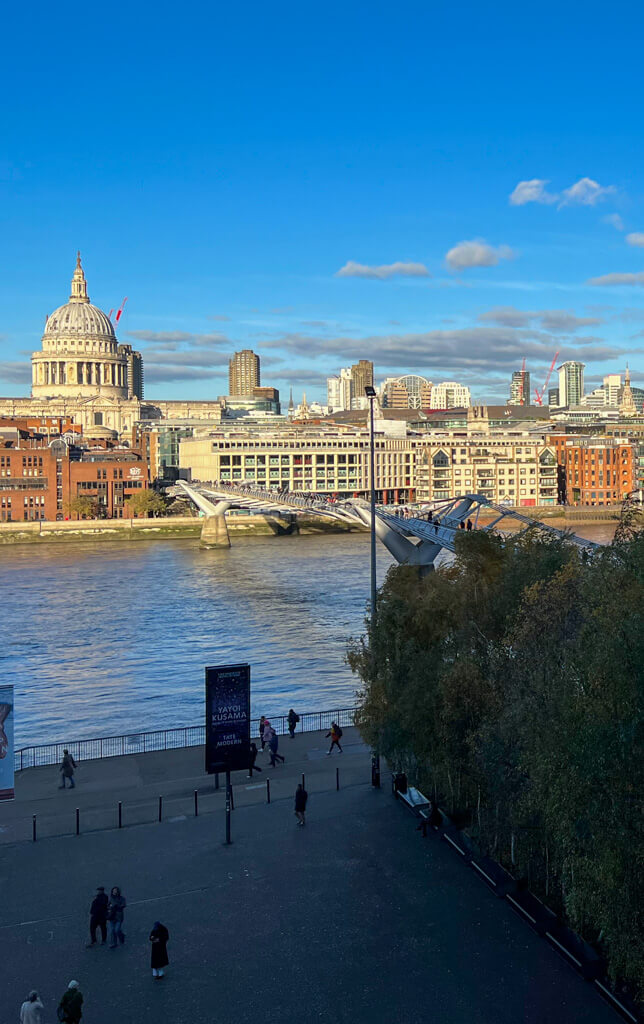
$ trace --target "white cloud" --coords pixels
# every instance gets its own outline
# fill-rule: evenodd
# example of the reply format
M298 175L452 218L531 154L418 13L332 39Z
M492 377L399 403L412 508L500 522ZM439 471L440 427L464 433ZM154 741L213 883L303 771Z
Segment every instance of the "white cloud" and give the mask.
M630 233L626 236L626 241L629 245L637 247L644 247L644 233L638 232Z
M361 264L350 260L338 271L335 276L342 277L357 277L380 280L385 280L394 276L425 277L431 276L426 266L422 263L398 261L388 265L379 265L373 266Z
M538 320L542 328L553 333L568 333L577 330L581 327L600 325L604 321L597 317L579 317L571 311L558 309L551 310L521 311L512 306L497 306L479 315L478 320L482 322L489 322L508 327L523 327L534 321Z
M549 181L545 179L531 179L519 182L509 197L510 204L520 206L532 202L544 204L551 204L557 202L559 195L548 193L546 187Z
M593 206L602 201L608 196L613 194L617 191L614 186L600 186L599 183L587 177L583 177L577 182L568 188L563 190L560 207L568 205L580 205Z
M635 273L611 273L590 279L587 283L591 285L598 286L628 285L637 286L644 286L644 272L639 272Z
M606 215L606 216L602 218L603 222L610 225L614 227L619 231L624 231L624 224L621 216L616 213Z
M461 270L474 267L488 267L497 265L500 259L512 259L515 254L508 246L492 247L482 239L477 239L460 242L446 253L446 261L451 270Z

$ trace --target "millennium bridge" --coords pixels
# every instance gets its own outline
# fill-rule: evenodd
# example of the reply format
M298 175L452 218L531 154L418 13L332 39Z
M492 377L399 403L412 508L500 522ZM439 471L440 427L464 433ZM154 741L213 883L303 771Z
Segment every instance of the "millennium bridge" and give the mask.
M433 501L411 515L407 511L381 507L376 508L375 532L378 538L398 563L417 566L422 574L432 571L441 552L455 552L456 534L463 530L475 530L517 533L529 529L536 529L563 538L585 550L591 551L601 545L566 531L559 530L514 509L498 505L479 494L465 494L455 498ZM287 516L292 520L302 516L332 520L359 529L371 529L371 513L369 503L361 499L331 500L323 496L282 491L275 491L227 483L190 483L179 481L177 486L191 499L204 516L201 539L202 546L215 548L231 546L224 514L229 508L242 508L269 516Z

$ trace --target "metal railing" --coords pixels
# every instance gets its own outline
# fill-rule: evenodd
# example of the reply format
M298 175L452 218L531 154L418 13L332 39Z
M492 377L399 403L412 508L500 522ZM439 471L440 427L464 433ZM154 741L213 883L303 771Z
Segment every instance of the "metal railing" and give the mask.
M205 745L205 725L199 725L97 738L54 742L49 744L25 747L15 751L15 771L28 768L56 764L62 760L63 750L67 749L75 760L80 761ZM343 728L353 725L356 707L301 713L296 732L307 732L329 729L333 720ZM280 736L288 732L287 715L268 716L272 726ZM250 732L257 739L259 719L253 719Z

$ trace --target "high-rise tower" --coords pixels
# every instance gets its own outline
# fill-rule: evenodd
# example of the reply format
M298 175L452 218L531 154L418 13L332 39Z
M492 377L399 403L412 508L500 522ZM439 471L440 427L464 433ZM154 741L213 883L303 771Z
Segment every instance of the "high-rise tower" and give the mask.
M254 388L259 387L261 383L260 376L260 358L251 350L246 349L235 353L229 363L229 395L237 397L246 396L252 396Z

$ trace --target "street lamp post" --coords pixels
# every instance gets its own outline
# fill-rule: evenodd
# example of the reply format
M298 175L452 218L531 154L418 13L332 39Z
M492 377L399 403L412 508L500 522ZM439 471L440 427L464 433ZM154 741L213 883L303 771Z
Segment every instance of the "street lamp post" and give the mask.
M365 386L365 393L370 403L370 502L371 524L371 614L372 624L375 623L376 609L376 522L375 516L376 504L375 471L374 423L374 402L376 398L376 392L373 386Z
M370 508L371 532L370 536L371 546L370 572L371 584L371 637L372 653L375 634L376 618L376 596L377 592L376 579L376 500L375 467L374 422L374 402L376 398L376 392L373 386L367 385L365 389L365 394L370 403ZM375 748L372 752L372 786L380 789L380 760L379 753Z

